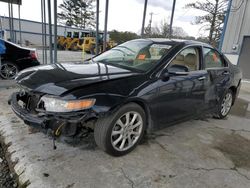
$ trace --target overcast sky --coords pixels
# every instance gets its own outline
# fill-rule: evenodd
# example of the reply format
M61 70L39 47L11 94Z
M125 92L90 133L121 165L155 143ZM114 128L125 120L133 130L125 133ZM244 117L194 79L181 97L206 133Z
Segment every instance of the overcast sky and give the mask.
M141 29L142 18L144 5L144 0L109 0L109 11L108 30L112 30L115 29L121 31L130 31L135 32L139 34ZM191 36L197 37L205 34L199 30L200 26L194 25L190 23L194 20L196 15L200 15L204 13L197 10L184 8L185 4L191 2L195 2L195 0L177 0L176 5L176 10L173 25L181 27ZM164 18L169 23L170 19L172 4L172 0L148 0L148 5L146 19L146 26L148 23L150 18L149 13L153 11L153 26L160 23ZM30 20L41 21L41 13L40 0L23 0L23 4L21 7L21 18ZM103 30L104 20L105 4L105 0L100 0L100 29ZM6 3L0 2L0 16L8 16L8 7ZM14 5L14 17L17 17L17 6ZM58 0L58 4L62 3L63 0Z

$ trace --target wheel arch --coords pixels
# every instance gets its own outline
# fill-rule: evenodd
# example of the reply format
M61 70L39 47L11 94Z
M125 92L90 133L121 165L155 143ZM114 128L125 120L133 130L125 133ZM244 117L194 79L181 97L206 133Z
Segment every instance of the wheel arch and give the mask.
M137 98L134 98L127 100L122 103L121 104L111 108L110 111L110 112L114 112L116 111L123 106L129 103L134 103L138 105L144 110L146 117L146 131L148 132L152 131L154 126L152 125L154 124L151 116L150 109L146 102L144 100Z
M144 110L146 117L146 131L149 131L153 129L153 124L151 116L150 110L148 106L144 101L138 100L133 100L128 103L131 103L132 102L137 104L138 105Z
M230 89L228 90L231 90L233 94L233 104L234 104L236 97L237 91L237 87L236 86L232 86L228 88Z

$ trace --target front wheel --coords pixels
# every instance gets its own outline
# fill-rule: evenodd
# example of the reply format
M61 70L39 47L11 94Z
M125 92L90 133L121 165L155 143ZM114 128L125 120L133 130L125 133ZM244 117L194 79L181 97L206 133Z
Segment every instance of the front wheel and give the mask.
M221 99L219 104L218 107L217 113L215 114L215 118L222 119L226 117L230 111L233 103L233 94L231 90L229 89L224 95L222 99Z
M145 131L146 123L146 116L144 110L138 105L134 103L129 103L120 108L117 112L112 115L108 117L98 119L98 120L95 126L94 135L96 143L101 149L114 156L121 156L127 154L135 148L142 138Z

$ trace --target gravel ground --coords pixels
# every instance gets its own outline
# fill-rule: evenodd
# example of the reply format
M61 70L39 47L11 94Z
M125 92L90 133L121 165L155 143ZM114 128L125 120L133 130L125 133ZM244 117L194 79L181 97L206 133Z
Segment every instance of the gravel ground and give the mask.
M0 144L0 187L3 188L12 188L17 187L17 184L14 178L13 173L11 173L9 168L8 163L5 157L6 150L3 146L2 148L2 144Z
M3 144L2 146L1 138L0 136L0 188L12 188L17 187L17 183L14 177L15 177L14 173L11 173L8 162L6 159L6 153L7 149ZM10 88L8 87L13 87L14 83L14 81L12 80L0 80L0 91L1 93L1 89Z

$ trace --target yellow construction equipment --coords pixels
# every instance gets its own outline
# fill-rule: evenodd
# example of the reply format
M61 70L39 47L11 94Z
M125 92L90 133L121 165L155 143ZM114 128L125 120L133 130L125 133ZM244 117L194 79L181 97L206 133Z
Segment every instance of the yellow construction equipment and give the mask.
M96 52L95 46L96 44L96 38L94 33L90 33L87 35L84 33L81 34L81 37L79 37L79 32L73 32L73 34L72 36L72 32L68 32L66 37L62 36L59 36L57 42L58 49L63 50L70 50L74 51L83 50L87 53L90 53L95 54ZM108 40L106 46L107 44L106 49L109 49L115 46L115 45L114 41ZM99 48L99 52L102 52L103 50L102 34L100 34Z
M88 53L94 53L95 55L96 51L95 47L96 43L96 38L94 37L85 37L84 40L84 44L83 42L84 47L83 47L85 52ZM108 42L107 40L106 49L107 50L115 46L115 42L111 40L109 40ZM101 41L99 41L99 51L100 53L103 52L103 42Z
M66 37L62 36L58 36L57 43L57 45L58 49L62 50L66 50L66 49L68 45L72 40L72 36L71 38L72 33L70 32L68 32Z

